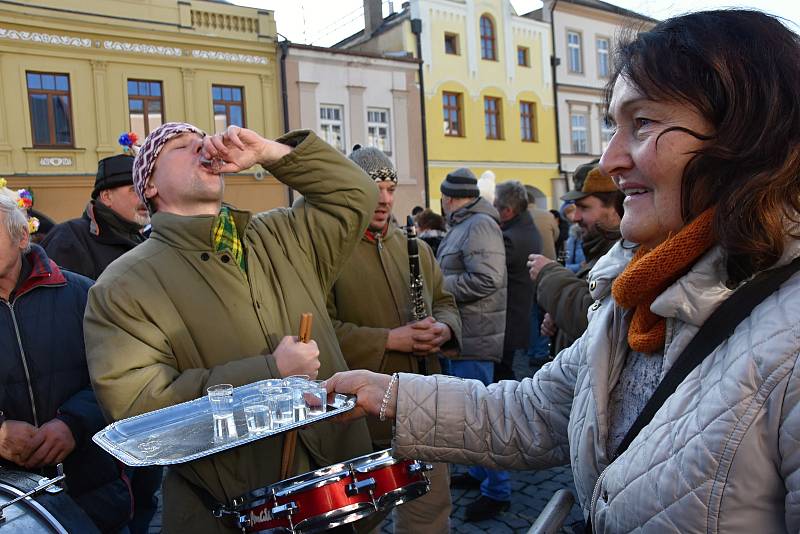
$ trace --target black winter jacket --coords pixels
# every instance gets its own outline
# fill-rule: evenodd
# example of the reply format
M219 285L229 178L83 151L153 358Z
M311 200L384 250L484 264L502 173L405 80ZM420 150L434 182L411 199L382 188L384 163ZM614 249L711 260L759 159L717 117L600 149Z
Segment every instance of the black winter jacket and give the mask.
M501 224L506 254L506 263L508 275L506 321L504 344L504 352L526 348L529 340L530 322L530 310L534 294L534 284L530 277L527 266L527 261L530 254L542 254L542 240L530 213L526 210L515 217Z
M90 383L85 355L83 333L83 316L91 280L67 271L61 271L47 256L41 247L32 244L31 251L25 255L22 276L8 301L0 299L0 408L8 420L22 421L38 426L58 417L70 428L77 446L64 462L68 493L87 513L102 531L113 531L122 527L130 517L132 503L128 486L121 474L120 464L91 441L91 436L106 425ZM22 468L0 458L0 465L15 469ZM52 469L46 468L38 473L47 476L52 476Z
M90 201L82 217L70 220L55 226L41 243L50 258L60 266L87 277L96 280L109 264L144 240L138 225L124 220L109 208L97 201Z

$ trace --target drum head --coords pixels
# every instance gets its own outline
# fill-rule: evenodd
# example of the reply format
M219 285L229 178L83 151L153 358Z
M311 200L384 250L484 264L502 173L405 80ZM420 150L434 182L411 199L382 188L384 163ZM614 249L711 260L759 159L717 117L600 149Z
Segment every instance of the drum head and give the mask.
M65 491L53 494L45 491L34 497L24 499L3 509L4 520L0 521L0 530L2 534L53 533L63 534L80 532L93 534L99 532L92 521ZM0 469L0 506L38 486L45 477L20 471Z

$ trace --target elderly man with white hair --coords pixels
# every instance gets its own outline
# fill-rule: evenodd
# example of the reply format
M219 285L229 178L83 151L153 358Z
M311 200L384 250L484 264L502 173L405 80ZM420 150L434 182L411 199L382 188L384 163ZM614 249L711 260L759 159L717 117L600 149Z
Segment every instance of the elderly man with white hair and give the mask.
M102 532L118 530L128 521L131 505L130 494L115 461L91 442L91 436L105 425L90 384L84 349L82 321L91 280L58 268L41 247L30 243L27 217L13 199L0 195L0 370L0 468L28 471L45 476L53 476L57 463L63 463L68 482L68 492Z

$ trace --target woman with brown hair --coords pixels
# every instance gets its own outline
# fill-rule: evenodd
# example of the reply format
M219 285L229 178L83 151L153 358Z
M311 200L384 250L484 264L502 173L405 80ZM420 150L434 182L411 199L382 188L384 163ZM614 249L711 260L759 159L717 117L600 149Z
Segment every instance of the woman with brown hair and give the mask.
M329 389L356 393L363 412L396 418L395 455L510 469L537 469L571 463L579 502L595 532L800 532L800 287L800 221L800 39L776 19L760 12L732 10L694 13L664 21L619 47L608 93L608 113L617 129L599 164L626 195L621 230L624 240L599 261L588 278L594 299L587 333L529 380L489 385L440 377L386 376L352 372L329 379Z

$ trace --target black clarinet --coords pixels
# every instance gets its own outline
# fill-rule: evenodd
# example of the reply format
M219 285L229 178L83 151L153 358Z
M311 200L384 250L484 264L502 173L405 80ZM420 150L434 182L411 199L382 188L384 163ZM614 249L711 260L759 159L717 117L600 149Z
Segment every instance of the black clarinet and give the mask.
M413 321L418 321L424 319L427 315L423 293L423 278L421 272L415 225L411 216L408 216L406 230L408 255L409 259L410 278L411 315ZM419 371L423 375L428 375L426 357L417 358Z

